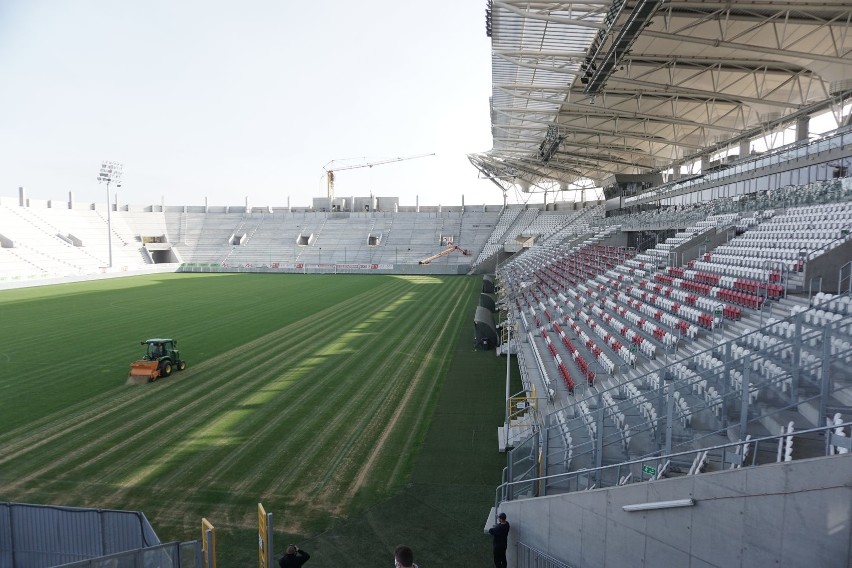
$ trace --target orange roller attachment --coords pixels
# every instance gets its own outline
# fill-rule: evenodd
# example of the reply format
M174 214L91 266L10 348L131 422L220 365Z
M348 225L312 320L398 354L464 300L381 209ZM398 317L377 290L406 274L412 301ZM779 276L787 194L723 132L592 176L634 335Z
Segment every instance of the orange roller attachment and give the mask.
M152 381L160 376L158 361L140 360L132 362L127 382L129 384L142 384Z

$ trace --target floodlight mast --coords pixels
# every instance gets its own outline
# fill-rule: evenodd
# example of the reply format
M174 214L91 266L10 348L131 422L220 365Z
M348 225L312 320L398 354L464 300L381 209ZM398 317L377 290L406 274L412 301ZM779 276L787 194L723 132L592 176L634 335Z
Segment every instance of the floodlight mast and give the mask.
M111 237L111 207L109 189L111 183L115 184L116 188L120 188L123 169L123 164L118 162L108 161L103 161L101 167L99 174L97 179L99 183L106 183L107 212L108 234L108 253L109 261L108 268L112 268L113 264Z
M327 194L329 201L329 208L333 208L334 188L335 172L338 171L362 168L422 158L424 157L435 156L435 153L428 153L411 156L391 158L373 162L357 164L339 167L334 167L334 162L339 160L332 160L326 164L323 168L326 172L327 184Z

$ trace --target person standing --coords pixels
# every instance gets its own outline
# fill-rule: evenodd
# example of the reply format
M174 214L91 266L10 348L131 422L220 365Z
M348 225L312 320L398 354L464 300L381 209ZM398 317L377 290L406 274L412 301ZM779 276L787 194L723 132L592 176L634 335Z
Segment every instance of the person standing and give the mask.
M418 568L417 564L414 563L414 558L412 549L405 545L398 545L395 549L394 554L395 568Z
M280 559L279 564L280 568L299 568L309 560L310 556L307 552L300 549L295 545L292 544L287 547L286 554Z
M510 525L507 520L506 514L501 512L498 516L498 522L488 530L493 538L493 555L496 568L507 568L506 550L508 545L507 540L508 534L510 529Z

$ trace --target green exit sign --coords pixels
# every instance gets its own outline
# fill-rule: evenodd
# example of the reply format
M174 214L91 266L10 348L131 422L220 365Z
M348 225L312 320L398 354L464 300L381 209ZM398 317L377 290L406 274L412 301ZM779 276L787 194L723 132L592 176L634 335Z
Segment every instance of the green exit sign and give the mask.
M655 468L645 465L642 469L643 473L653 476L657 475L657 471Z

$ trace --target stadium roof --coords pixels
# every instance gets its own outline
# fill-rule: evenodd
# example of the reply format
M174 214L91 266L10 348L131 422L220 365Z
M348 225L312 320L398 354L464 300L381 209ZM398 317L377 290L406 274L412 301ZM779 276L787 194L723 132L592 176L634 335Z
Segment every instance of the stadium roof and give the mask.
M589 179L599 184L612 175L663 172L675 165L706 158L821 111L838 110L852 94L852 4L846 0L810 1L732 1L674 0L539 2L488 0L485 31L492 39L492 80L491 117L493 144L491 151L467 156L480 172L506 190L510 185L567 185Z

